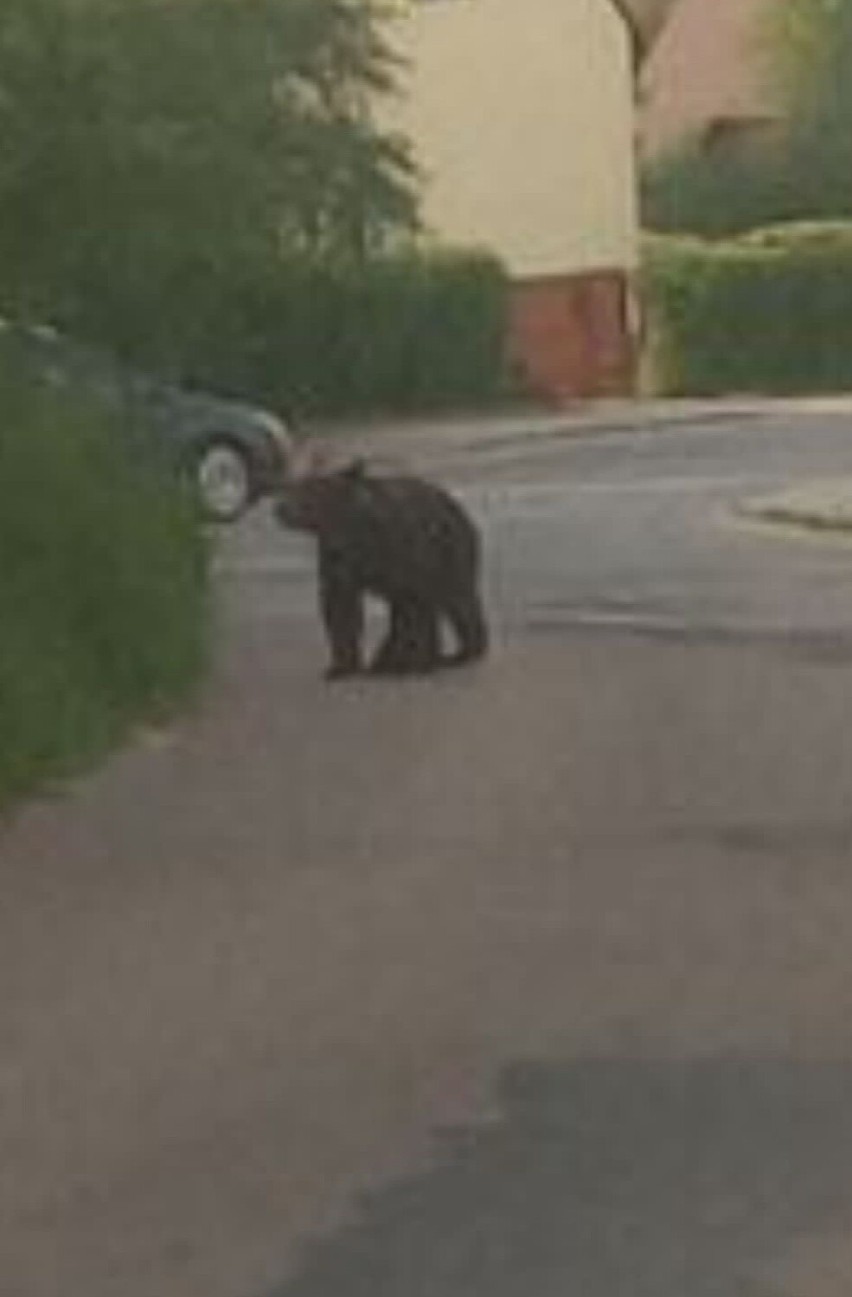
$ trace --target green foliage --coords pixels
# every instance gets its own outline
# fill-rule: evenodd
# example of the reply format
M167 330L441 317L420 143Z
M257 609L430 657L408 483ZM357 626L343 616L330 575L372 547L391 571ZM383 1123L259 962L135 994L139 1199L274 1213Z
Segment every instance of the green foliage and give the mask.
M73 337L106 346L140 368L306 413L462 404L488 399L502 382L503 279L496 267L481 258L420 256L411 251L415 211L412 165L404 141L378 129L370 112L377 95L392 92L398 71L375 0L5 0L0 17L0 314L54 324Z
M782 4L767 6L762 24L767 50L776 83L785 99L795 108L800 102L804 92L818 88L824 77L825 69L834 59L839 39L843 40L849 19L849 0L785 0Z
M235 283L209 283L202 311L217 321L216 333L193 332L191 319L176 321L180 344L168 344L155 332L135 331L130 352L136 364L155 370L172 369L186 383L248 398L296 416L384 411L404 411L482 405L505 393L504 350L507 286L503 271L490 257L476 253L416 253L412 251L361 262L279 261L273 272L262 263ZM84 320L84 334L110 344L110 312L100 317L92 313Z
M813 224L766 230L725 242L666 237L650 238L646 244L645 283L655 344L658 385L668 394L711 395L744 391L771 393L832 392L852 388L852 225Z
M0 401L4 416L0 438L0 620L0 803L102 751L138 719L170 707L184 698L204 667L207 635L206 553L195 508L188 496L152 459L143 457L98 408L74 404L25 378L7 354L0 361Z
M658 232L688 232L709 237L722 237L774 221L796 218L810 210L808 191L795 184L786 153L725 150L706 152L697 140L689 140L673 153L647 163L641 177L642 212L645 227Z
M852 97L848 113L802 119L765 149L757 145L730 152L707 152L693 143L687 143L677 152L646 165L642 178L642 208L645 227L659 233L688 233L713 238L737 234L770 223L852 217L852 173L848 166L848 139L852 124Z
M50 321L71 330L94 308L108 316L117 343L141 328L161 334L164 346L181 341L176 320L185 328L190 314L181 303L203 305L212 285L238 276L244 263L274 265L279 256L361 257L414 219L409 160L403 141L373 126L370 98L391 88L396 64L385 45L373 0L4 0L0 17L0 299L7 314ZM216 329L218 322L194 311L194 332Z

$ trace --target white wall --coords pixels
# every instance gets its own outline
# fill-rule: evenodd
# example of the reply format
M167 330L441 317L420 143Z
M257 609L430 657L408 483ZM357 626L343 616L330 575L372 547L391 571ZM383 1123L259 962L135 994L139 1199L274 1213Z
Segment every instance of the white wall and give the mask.
M629 42L624 23L609 0L409 0L393 32L397 46L410 62L403 99L393 105L394 122L412 137L424 175L424 215L430 229L445 240L491 247L518 278L634 265L636 240L633 81Z

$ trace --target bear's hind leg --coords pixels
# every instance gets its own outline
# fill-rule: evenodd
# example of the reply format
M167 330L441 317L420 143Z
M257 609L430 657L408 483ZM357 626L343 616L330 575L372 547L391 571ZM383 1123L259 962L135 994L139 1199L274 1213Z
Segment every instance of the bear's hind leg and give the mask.
M457 650L443 661L445 665L459 665L477 660L485 656L488 650L488 628L481 599L476 589L468 589L454 596L445 603L444 612L453 629L458 642Z
M389 625L388 630L369 667L371 674L383 675L424 673L436 668L440 661L440 645L438 621L435 611L422 601L411 599L396 599L389 602Z

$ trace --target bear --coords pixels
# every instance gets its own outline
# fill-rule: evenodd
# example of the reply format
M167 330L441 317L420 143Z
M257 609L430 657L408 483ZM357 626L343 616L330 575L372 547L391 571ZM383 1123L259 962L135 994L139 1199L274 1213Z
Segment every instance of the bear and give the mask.
M332 657L325 678L338 680L365 671L374 675L421 674L482 659L488 648L488 632L480 591L481 543L477 526L451 493L426 479L412 474L372 474L362 459L336 470L312 470L283 484L272 507L280 525L311 534L317 541L321 611ZM363 662L364 596L378 596L388 607L387 633L367 666ZM453 653L443 653L440 630L445 622L457 640Z

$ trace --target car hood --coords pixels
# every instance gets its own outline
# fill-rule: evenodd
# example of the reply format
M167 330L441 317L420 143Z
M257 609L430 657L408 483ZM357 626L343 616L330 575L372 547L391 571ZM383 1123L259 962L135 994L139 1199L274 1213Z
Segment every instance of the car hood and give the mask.
M218 422L224 431L231 429L272 437L277 440L290 440L285 422L272 413L246 402L142 382L137 393L143 404L153 412L179 424L187 431L213 429Z

